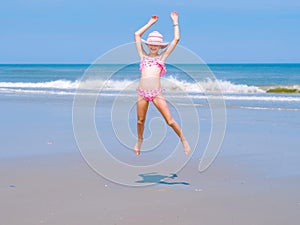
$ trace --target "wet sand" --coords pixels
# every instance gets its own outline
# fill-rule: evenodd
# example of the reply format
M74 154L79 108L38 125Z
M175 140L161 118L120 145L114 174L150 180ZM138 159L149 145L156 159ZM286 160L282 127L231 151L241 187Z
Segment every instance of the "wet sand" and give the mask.
M227 126L226 135L219 155L212 165L203 174L198 171L200 153L195 153L187 165L172 178L161 179L170 174L156 174L152 171L140 178L139 182L156 184L145 187L130 187L117 184L105 179L90 168L79 152L72 131L70 102L57 101L49 102L40 101L26 102L22 101L5 102L5 110L3 115L10 115L6 120L2 119L2 142L0 166L0 220L1 224L18 225L47 224L51 225L70 224L87 224L91 225L108 224L136 225L141 224L177 224L192 225L196 224L215 225L249 224L296 225L300 219L300 158L298 137L300 121L295 112L291 111L227 109Z

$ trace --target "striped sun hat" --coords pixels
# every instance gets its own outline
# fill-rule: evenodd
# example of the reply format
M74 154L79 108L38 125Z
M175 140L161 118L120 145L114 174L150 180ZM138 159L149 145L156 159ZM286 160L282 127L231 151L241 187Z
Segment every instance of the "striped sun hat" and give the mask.
M152 31L154 32L149 33L147 40L148 41L142 40L145 44L156 45L158 45L162 47L163 48L164 48L170 43L164 42L163 41L163 35L161 34L157 31Z

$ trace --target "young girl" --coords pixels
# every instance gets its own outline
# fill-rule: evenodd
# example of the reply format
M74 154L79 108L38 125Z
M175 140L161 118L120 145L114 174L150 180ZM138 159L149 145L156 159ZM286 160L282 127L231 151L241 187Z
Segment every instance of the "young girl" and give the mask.
M184 152L187 156L191 152L189 145L176 121L171 116L167 103L162 94L162 91L160 83L160 77L166 73L166 68L164 63L176 46L179 41L180 37L178 21L178 15L175 11L170 14L170 16L173 22L174 30L174 37L170 44L163 42L163 37L158 31L151 32L148 36L147 41L141 39L141 36L154 24L158 21L158 16L152 16L147 24L134 33L137 51L141 60L140 66L141 76L138 89L137 114L137 124L138 140L134 148L134 153L139 156L143 139L144 125L148 108L149 101L152 101L155 106L163 116L169 126L173 128L173 129L179 137L183 145ZM149 52L147 54L142 45L142 41L146 44ZM163 52L159 54L159 50L166 48Z

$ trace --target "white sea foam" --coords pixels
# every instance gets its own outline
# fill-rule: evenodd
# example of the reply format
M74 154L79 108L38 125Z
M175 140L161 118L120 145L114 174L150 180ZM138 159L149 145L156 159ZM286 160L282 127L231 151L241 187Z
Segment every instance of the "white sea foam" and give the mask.
M300 95L293 95L265 94L267 89L254 86L250 86L241 84L234 84L228 81L206 79L198 82L189 82L184 80L180 80L170 76L162 79L162 85L165 90L166 96L171 97L178 98L182 97L180 93L184 92L188 93L191 98L198 99L205 99L209 96L211 98L222 98L223 100L254 101L294 102L300 102ZM28 82L0 82L0 93L6 93L48 95L73 95L77 94L84 95L89 95L93 94L98 95L100 91L102 96L120 95L136 97L135 91L138 85L138 81L128 80L98 80L88 80L82 81L78 80L74 81L66 80L57 80L53 81L32 83ZM292 87L300 90L299 85L289 86L290 89ZM112 91L115 93L109 93L104 91ZM127 91L132 91L132 93L128 93Z
M270 95L272 96L258 95L246 95L242 94L238 95L234 94L219 94L215 95L215 94L211 95L208 93L206 94L192 94L188 95L188 98L205 100L209 99L213 99L237 101L249 101L272 102L289 102L300 103L300 96L278 96ZM22 95L22 94L45 95L86 95L99 95L105 97L105 96L109 97L130 97L136 99L136 92L127 93L123 93L115 92L111 93L107 92L90 92L82 91L52 90L51 89L45 90L38 89L32 90L34 89L6 88L0 88L0 93L13 94L17 94ZM186 98L186 95L179 95L174 92L170 92L166 93L166 98L172 98L177 99Z
M198 93L198 92L203 93L217 92L220 93L265 93L265 91L255 86L251 86L240 84L234 84L229 81L206 79L207 80L192 83L185 81L179 80L171 76L166 79L168 84L166 85L166 89L175 90L180 89L187 92Z
M90 90L96 90L104 88L105 90L120 91L125 89L130 90L136 90L137 84L130 80L88 80L84 81L54 80L56 81L42 82L33 83L27 82L0 82L0 88L22 89L65 89L67 90L80 88ZM162 79L162 85L166 90L171 91L175 91L179 90L187 92L196 93L216 92L229 93L263 93L266 91L255 86L251 86L238 84L234 84L228 81L206 79L206 80L199 82L190 82L183 80L179 80L171 76L166 78Z
M75 81L63 80L54 80L56 81L42 82L38 82L34 83L28 82L0 82L0 87L5 88L42 88L61 89L74 89L78 87L79 81Z

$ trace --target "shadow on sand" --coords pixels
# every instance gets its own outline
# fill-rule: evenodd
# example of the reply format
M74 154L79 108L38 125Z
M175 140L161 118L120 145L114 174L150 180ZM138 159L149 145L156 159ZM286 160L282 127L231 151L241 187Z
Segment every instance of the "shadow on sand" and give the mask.
M168 176L164 175L157 174L157 172L151 172L153 173L139 174L139 176L143 179L135 182L138 183L155 183L159 184L174 185L191 185L187 182L171 182L170 179L174 179L178 177L176 174L172 174Z

